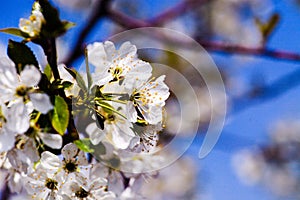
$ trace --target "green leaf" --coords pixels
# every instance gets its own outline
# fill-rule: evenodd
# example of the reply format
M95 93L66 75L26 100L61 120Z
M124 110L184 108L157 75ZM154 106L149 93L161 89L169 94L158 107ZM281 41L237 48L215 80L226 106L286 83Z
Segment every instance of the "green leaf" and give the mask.
M52 76L52 70L49 64L47 64L44 69L44 74L47 76L48 80L51 80Z
M88 153L93 153L94 151L93 147L92 149L93 146L91 142L88 138L84 138L84 139L74 141L74 144L81 150Z
M11 40L9 40L7 51L7 53L10 59L14 62L17 69L18 74L19 73L24 69L25 65L30 65L30 64L34 65L38 70L39 68L38 62L33 52L32 51L26 44L18 42Z
M20 29L16 28L3 28L5 29L0 29L0 33L1 32L9 34L16 36L18 36L24 38L29 38L29 35L28 34L21 31Z
M76 81L81 89L86 93L87 93L87 87L84 80L80 74L74 69L72 69L65 67L65 68L74 79L76 79Z
M62 135L64 134L69 122L69 113L68 106L64 99L63 98L59 96L55 96L55 100L53 113L51 121L53 127L58 133Z
M66 21L62 21L64 30L66 31L74 27L75 25L76 27L76 24L72 22Z
M73 83L68 81L64 81L62 84L63 88L66 89L70 88L73 84Z

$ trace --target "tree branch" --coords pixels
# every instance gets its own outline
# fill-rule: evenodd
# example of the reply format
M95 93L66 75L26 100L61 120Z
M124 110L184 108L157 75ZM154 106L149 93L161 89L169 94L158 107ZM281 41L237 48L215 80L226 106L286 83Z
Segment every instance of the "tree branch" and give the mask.
M7 183L6 182L2 189L0 193L1 195L0 196L0 200L6 200L10 199L10 194L11 196L10 190Z
M300 70L296 70L269 84L265 86L261 86L260 90L255 92L255 96L253 96L253 91L251 91L239 98L235 99L233 99L231 111L231 114L235 114L253 106L260 104L269 100L274 99L285 93L289 91L300 84Z
M65 62L64 62L68 68L72 63L75 60L80 56L84 54L83 53L82 45L85 39L89 33L94 27L99 20L100 19L105 16L107 15L107 11L109 6L111 2L111 0L99 0L95 6L94 10L93 10L91 15L86 23L86 25L81 32L76 42L75 41L75 46L73 47L74 51L70 54Z
M300 54L290 52L259 47L255 48L232 44L223 42L211 41L200 40L196 40L199 44L203 46L206 50L219 53L230 54L236 54L252 56L259 56L271 58L280 60L291 61L300 61ZM110 10L108 16L115 22L127 29L140 28L149 27L153 27L158 23L155 20L153 25L150 20L143 21L133 18L118 11ZM160 17L154 19L160 19ZM187 46L186 44L182 46ZM176 41L179 42L181 41Z

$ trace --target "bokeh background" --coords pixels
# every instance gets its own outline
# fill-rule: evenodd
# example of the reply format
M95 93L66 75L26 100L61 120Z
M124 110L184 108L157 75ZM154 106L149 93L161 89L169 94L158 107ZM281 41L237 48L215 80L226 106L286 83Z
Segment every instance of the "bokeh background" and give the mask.
M300 55L300 11L299 2L295 0L198 0L191 1L177 0L157 0L149 1L127 0L113 0L110 6L110 13L99 17L94 21L89 20L100 10L99 4L100 0L52 0L51 2L58 8L62 19L75 22L76 26L58 40L58 60L78 69L84 58L73 53L88 43L105 40L116 33L135 27L143 22L145 26L151 24L151 20L156 21L153 25L170 28L184 33L197 40L208 52L222 74L226 89L227 105L227 113L224 128L217 144L208 156L203 159L198 159L198 153L203 140L212 109L219 109L210 105L209 94L205 85L201 79L193 80L193 84L197 89L197 96L200 103L201 119L199 130L195 139L182 158L161 172L161 178L150 180L143 192L151 199L186 199L223 200L242 199L246 200L261 199L267 200L280 199L300 199L299 189L300 185L300 108L299 104L300 96L300 72L299 67ZM27 18L31 11L32 0L1 1L0 14L0 28L17 27L21 17ZM141 52L141 57L149 61L160 61L179 70L184 70L186 63L175 55L167 54L154 54L150 52ZM21 39L0 33L0 55L5 56L8 39ZM46 60L38 46L29 44L36 53L41 65L45 64ZM172 140L172 127L170 127L162 138L163 143ZM188 133L181 133L182 142L192 135ZM78 47L76 42L80 36L84 36ZM161 14L172 10L171 14L165 16ZM87 34L81 35L86 28ZM183 48L179 43L178 48Z

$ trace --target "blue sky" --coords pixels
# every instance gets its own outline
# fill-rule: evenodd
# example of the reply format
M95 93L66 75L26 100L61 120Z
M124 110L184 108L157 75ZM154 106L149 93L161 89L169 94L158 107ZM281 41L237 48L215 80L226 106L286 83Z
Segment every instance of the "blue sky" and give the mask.
M245 200L262 199L267 200L276 199L269 192L261 187L243 185L234 173L231 164L231 156L236 152L244 148L254 148L255 146L265 144L268 139L268 131L272 124L282 119L300 119L300 108L299 104L300 94L300 86L296 86L287 92L273 99L257 105L252 106L247 109L233 115L229 113L224 130L215 148L205 159L201 160L197 157L201 141L198 137L188 151L187 155L192 156L196 162L201 168L205 174L198 178L204 178L200 182L204 183L204 191L210 195L211 199L222 200L226 200L241 199ZM236 75L247 79L251 76L258 74L263 77L268 85L286 75L293 72L299 68L299 63L280 61L263 58L255 58L240 66L236 62L236 56L226 56L213 53L212 57L217 64L224 62L232 66L235 70ZM275 1L275 10L281 14L282 18L268 45L269 48L280 49L290 51L300 52L300 8L295 6L291 0ZM1 2L0 15L0 28L11 27L18 27L19 17L29 17L32 0L13 0ZM157 6L162 10L170 4L179 1L164 1L152 1L151 7L146 10L146 15L158 12ZM73 12L62 12L62 18L72 21L76 21L85 16L82 12L74 16ZM12 37L0 33L0 42L6 45L8 38ZM76 28L70 32L70 37L76 37L78 29ZM99 26L105 26L105 24L99 24ZM79 29L82 24L78 24Z

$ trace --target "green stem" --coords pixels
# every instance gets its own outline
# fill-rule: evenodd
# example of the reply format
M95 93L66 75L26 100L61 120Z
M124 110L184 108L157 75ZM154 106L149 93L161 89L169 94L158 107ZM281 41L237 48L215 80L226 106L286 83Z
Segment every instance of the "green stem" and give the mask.
M58 69L57 61L57 57L56 42L55 38L47 38L41 43L41 47L42 46L46 56L47 56L47 60L52 70L54 78L57 80L60 80L60 77ZM70 113L69 123L67 129L69 134L64 142L68 143L76 140L79 139L79 135L77 131L72 113L72 103L70 99L66 97L65 93L63 88L57 90L58 95L64 98L64 99L68 105L69 115Z

